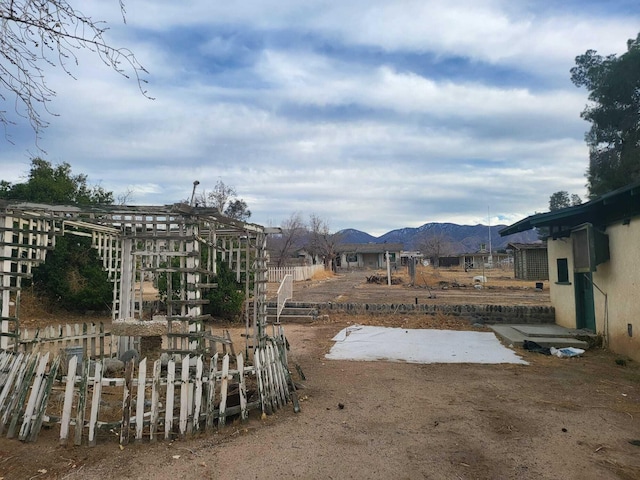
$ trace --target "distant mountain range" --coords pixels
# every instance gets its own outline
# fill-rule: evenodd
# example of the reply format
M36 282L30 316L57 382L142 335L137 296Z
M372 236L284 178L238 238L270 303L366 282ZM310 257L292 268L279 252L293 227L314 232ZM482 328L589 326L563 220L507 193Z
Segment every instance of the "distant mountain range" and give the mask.
M422 239L432 236L442 236L450 245L452 254L478 252L483 244L489 247L489 232L491 232L491 247L493 251L505 249L508 243L536 243L538 239L536 231L532 230L502 237L497 233L507 225L497 225L489 227L485 225L460 225L449 223L428 223L416 228L403 228L390 231L379 237L375 237L365 232L353 229L345 229L340 231L341 243L403 243L405 251L418 250Z

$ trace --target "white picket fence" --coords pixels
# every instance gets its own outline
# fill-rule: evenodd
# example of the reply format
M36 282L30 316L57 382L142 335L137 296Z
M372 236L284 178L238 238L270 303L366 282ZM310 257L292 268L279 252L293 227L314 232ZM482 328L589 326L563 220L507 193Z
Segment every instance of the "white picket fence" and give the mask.
M315 273L324 271L324 265L311 265L309 266L301 266L279 267L269 267L268 272L268 281L272 283L278 283L282 281L287 274L292 275L294 281L302 281L311 279Z
M96 324L92 323L82 323L59 325L50 325L36 329L20 328L20 350L29 353L34 351L49 352L55 354L69 347L82 346L84 351L92 358L103 357L110 357L116 353L117 345L117 337L106 331L103 323Z
M137 365L132 361L126 365L124 378L105 378L102 360L92 362L86 357L79 372L78 357L70 357L66 377L57 377L62 358L56 355L52 361L50 353L29 353L0 352L0 433L26 441L35 441L43 423L60 425L60 444L68 443L73 429L73 443L80 446L85 438L89 445L96 445L99 431L118 432L120 444L127 444L133 436L136 441L166 439L224 427L229 416L238 415L243 422L251 409L261 408L263 412L270 414L292 400L288 384L288 373L275 346L269 342L265 347L254 349L254 366L245 365L242 353L235 356L235 369L230 369L230 356L225 354L220 363L218 353L211 357L206 368L203 356L185 356L180 363L169 360L165 370L159 359L154 362L151 371L147 372L147 358ZM113 405L117 413L116 418L100 418L114 393L117 399ZM258 399L249 402L247 395L247 382L257 387ZM236 405L229 405L230 393L238 400Z

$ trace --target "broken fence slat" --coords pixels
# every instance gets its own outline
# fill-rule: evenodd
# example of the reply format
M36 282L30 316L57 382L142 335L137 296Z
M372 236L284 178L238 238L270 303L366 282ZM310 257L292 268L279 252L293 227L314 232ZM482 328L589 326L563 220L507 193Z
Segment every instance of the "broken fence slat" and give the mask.
M283 379L282 369L280 367L280 357L276 349L272 343L267 344L267 349L270 359L270 364L273 375L275 392L275 396L278 408L280 408L284 406L286 402L285 397L285 389Z
M161 360L155 360L153 368L152 393L151 402L150 434L150 441L153 442L157 440L157 429L159 418L159 405L161 365Z
M244 372L244 365L243 354L239 353L236 357L236 361L238 372L238 377L239 399L241 414L241 420L245 421L248 419L247 402L246 384Z
M32 425L29 437L29 441L34 441L36 440L41 429L45 414L48 401L60 363L60 356L56 356L53 361L46 379L46 381L42 389L37 402L38 410Z
M180 395L179 431L181 435L185 435L187 430L189 395L188 380L189 382L189 375L190 355L185 355L182 361Z
M41 386L43 382L45 374L45 370L49 359L49 353L45 353L39 360L28 401L23 416L23 421L19 433L18 438L23 441L27 439L30 431L33 414L35 410L37 401L41 391Z
M89 421L89 427L88 442L89 446L95 446L97 441L96 428L98 420L98 415L100 407L102 387L102 362L98 360L95 364L95 368L93 382L93 392L91 404L91 409Z
M145 358L140 361L138 368L138 381L137 390L136 413L136 433L135 437L136 441L141 441L143 437L144 421L145 390L146 384L146 367L147 359Z
M165 425L165 439L169 439L173 425L173 416L174 396L175 366L175 362L171 359L168 363L166 398Z
M120 445L126 445L129 443L130 431L131 406L132 398L132 388L135 359L132 359L126 363L125 370L125 385L123 391L122 416L122 420L120 432Z
M256 348L254 351L254 367L256 375L258 386L258 390L260 399L261 407L263 414L266 414L266 398L263 380L263 373L261 360L260 349Z
M274 372L272 368L272 360L269 354L269 348L263 348L262 351L263 359L265 366L267 381L266 390L267 388L270 408L272 413L278 409L278 405L276 391L275 383Z
M68 441L69 428L71 416L75 383L75 376L77 368L78 358L77 356L73 356L69 362L65 390L60 432L60 445L66 445Z
M202 355L197 357L196 367L195 384L194 406L193 419L193 425L192 434L200 430L200 419L202 403L203 389L202 375L203 373L203 359Z
M17 381L18 375L21 372L26 361L25 354L21 353L17 355L8 352L4 352L5 356L4 368L8 370L8 373L2 384L2 389L0 392L0 435L2 432L2 427L4 423L4 419L5 405L10 403L10 398L9 393L14 386L14 382Z
M32 379L35 373L36 365L40 356L39 353L31 356L25 370L24 375L20 380L20 383L14 394L9 411L12 415L11 420L7 434L7 438L14 438L18 420L26 398L28 394Z
M227 354L223 357L222 372L221 386L220 393L221 391L220 398L219 409L218 426L223 428L226 424L226 408L228 389L229 361L229 355Z
M77 447L82 444L82 440L84 425L86 404L88 392L89 368L89 360L86 356L83 360L83 365L80 384L75 426L74 437L74 443Z
M206 431L212 430L214 426L215 414L215 400L216 382L218 358L218 353L216 352L210 361L207 395L206 418L206 425L205 427Z
M78 395L78 409L76 413L76 420L74 440L74 445L82 445L82 438L84 427L84 421L87 405L87 398L89 386L89 358L85 358L82 362L82 373Z

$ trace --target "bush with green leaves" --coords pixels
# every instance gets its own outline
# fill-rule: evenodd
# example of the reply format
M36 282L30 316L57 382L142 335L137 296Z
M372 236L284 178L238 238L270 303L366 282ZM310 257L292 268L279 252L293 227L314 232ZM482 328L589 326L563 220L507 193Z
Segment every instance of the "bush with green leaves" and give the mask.
M57 237L55 249L47 254L46 262L33 269L33 284L36 291L50 299L52 303L70 311L83 312L90 310L104 311L111 308L113 296L113 285L109 280L96 251L91 246L91 240L86 237L80 237L72 235Z
M218 287L213 289L204 297L211 302L203 307L204 312L227 320L238 320L242 312L245 296L243 289L243 284L236 282L236 274L231 270L226 262L217 261L217 274L215 281Z

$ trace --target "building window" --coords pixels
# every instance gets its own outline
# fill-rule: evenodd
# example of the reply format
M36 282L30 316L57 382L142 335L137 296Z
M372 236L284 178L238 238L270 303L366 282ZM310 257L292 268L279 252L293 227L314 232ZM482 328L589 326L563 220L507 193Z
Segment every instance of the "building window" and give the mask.
M357 254L347 254L346 257L346 261L349 263L357 263Z
M568 263L567 258L557 258L557 283L562 284L569 284L569 278Z

